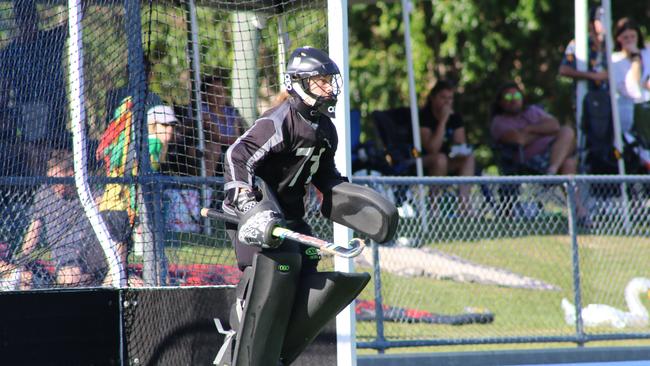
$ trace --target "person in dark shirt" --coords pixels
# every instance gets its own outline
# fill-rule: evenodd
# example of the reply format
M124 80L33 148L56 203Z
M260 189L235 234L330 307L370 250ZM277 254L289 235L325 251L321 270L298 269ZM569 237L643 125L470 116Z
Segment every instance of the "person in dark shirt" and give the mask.
M423 164L429 176L446 176L450 174L461 176L473 176L475 172L475 159L471 148L467 144L466 131L461 115L453 110L454 94L454 87L447 81L441 80L431 89L424 106L420 111L420 131L422 146L424 151ZM459 185L459 192L461 207L461 212L468 211L470 185Z
M203 78L201 84L202 97L204 98L201 104L201 109L205 140L205 156L206 176L211 176L220 175L222 171L222 153L231 145L232 145L241 134L245 122L242 118L237 108L232 105L225 84L225 78L219 75L215 74Z

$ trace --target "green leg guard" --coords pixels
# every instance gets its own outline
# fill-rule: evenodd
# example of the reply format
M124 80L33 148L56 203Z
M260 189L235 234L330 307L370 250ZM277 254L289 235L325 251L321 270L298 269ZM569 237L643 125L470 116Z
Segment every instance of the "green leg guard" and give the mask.
M370 280L370 275L366 273L319 272L302 277L297 291L288 327L285 334L280 359L284 366L291 364L314 339L327 323L356 298Z

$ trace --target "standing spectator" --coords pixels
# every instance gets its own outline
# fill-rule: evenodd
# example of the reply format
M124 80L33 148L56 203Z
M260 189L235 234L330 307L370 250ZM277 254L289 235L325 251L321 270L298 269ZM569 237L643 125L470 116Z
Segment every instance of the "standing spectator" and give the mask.
M114 117L114 113L121 104L124 99L129 95L129 85L124 85L117 88L109 90L107 93L105 106L106 118L106 123L109 123ZM154 74L152 70L153 66L148 56L144 55L143 63L144 65L144 71L146 75L147 91L145 102L145 110L147 110L151 107L163 104L162 98L157 94L150 90ZM127 64L124 70L124 77L128 82L129 74L129 68Z
M55 265L55 280L58 285L65 286L97 286L110 283L110 279L107 275L107 264L105 256L96 237L75 190L74 185L57 183L53 185L47 184L40 188L35 197L34 202L29 212L31 220L24 238L20 255L24 257L34 253L43 233L46 234L47 248ZM70 177L74 175L72 154L68 151L60 150L55 150L47 163L47 176L52 177ZM118 238L124 234L116 231L124 227L118 216L104 216L112 237Z
M96 159L104 161L106 176L111 177L120 177L132 175L138 171L137 159L134 142L136 137L131 128L133 103L131 97L126 97L116 111L114 119L103 134L96 152ZM146 213L154 210L145 199L141 191L137 191L135 185L129 184L110 183L106 185L99 207L100 212L105 216L116 216L127 220L120 220L120 224L126 222L129 236L125 242L130 243L131 228L136 224L136 217L140 215L139 227L135 230L139 234L145 232L148 236L151 229ZM161 172L161 166L167 162L169 148L175 137L175 129L178 123L173 108L165 105L158 105L148 108L146 116L147 124L149 157L152 170L157 173ZM120 254L125 262L128 251L127 247L123 246ZM137 242L152 241L151 237L142 238L138 236Z
M222 155L228 147L234 143L237 138L241 135L243 127L243 120L238 110L232 105L226 90L223 77L216 75L212 75L204 78L201 83L201 89L204 100L201 105L201 109L205 140L205 163L207 176L214 176L222 171Z
M575 134L572 128L560 125L557 119L538 106L525 104L522 90L513 82L508 82L498 90L493 106L490 130L493 140L498 143L516 145L523 149L523 155L513 157L517 163L539 173L552 174L576 174L577 164L576 160L573 156L575 149Z
M167 162L169 145L172 143L175 137L175 127L179 124L172 107L164 105L158 105L151 108L147 111L148 141L151 164L153 171L160 172L161 164Z
M472 176L475 172L475 160L471 149L467 144L466 131L461 115L453 111L454 93L454 88L449 82L442 80L437 82L428 95L424 106L420 111L420 134L424 151L423 162L428 174L432 176L446 176L451 173L462 176ZM459 190L461 201L461 208L468 204L470 185L460 185Z
M17 35L0 53L0 108L8 118L8 128L3 128L20 148L20 155L25 158L22 168L27 175L43 175L45 171L45 163L52 149L65 148L70 144L70 137L66 129L66 107L67 103L65 77L63 66L63 54L67 36L67 22L63 22L54 28L39 30L39 14L34 0L14 0L13 6ZM15 156L7 159L17 160Z
M607 57L605 43L606 30L602 19L604 12L602 7L593 7L589 13L589 21L588 30L589 34L588 41L588 63L586 71L581 71L577 69L576 56L576 46L574 39L567 45L559 70L559 75L571 78L575 80L588 80L588 90L608 90Z
M123 127L131 123L131 112L133 105L130 98L126 98L115 115L115 124L110 125L104 134L96 153L97 160L104 160L106 175L110 177L119 177L129 174L133 174L133 169L135 162L134 147L133 143L134 138L131 134L131 129ZM175 138L174 130L178 122L172 107L161 105L157 105L148 109L147 114L148 142L149 154L152 170L160 173L161 167L167 160L169 147ZM114 183L106 186L100 205L100 211L128 212L129 221L134 224L136 214L134 200L135 188L122 184Z
M615 89L619 92L618 100L621 129L624 133L630 131L636 119L642 116L635 116L635 105L650 101L650 48L645 46L643 36L639 26L635 21L629 18L623 18L616 22L614 35L615 43L615 52L612 56L613 63L612 68L617 85ZM645 126L639 125L634 128L642 128ZM650 125L650 120L645 122Z

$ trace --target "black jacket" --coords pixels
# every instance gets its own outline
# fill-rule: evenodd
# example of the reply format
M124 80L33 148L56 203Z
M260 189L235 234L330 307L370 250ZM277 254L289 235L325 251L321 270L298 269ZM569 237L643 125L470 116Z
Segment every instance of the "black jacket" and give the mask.
M264 113L227 151L224 170L225 187L226 191L239 187L253 187L255 176L260 177L276 195L285 218L289 220L302 219L305 211L304 200L307 184L312 183L322 192L329 190L333 186L345 180L337 170L334 163L334 157L337 147L338 139L335 127L328 117L320 115L311 121L303 117L294 106L290 99ZM230 204L227 197L224 206Z

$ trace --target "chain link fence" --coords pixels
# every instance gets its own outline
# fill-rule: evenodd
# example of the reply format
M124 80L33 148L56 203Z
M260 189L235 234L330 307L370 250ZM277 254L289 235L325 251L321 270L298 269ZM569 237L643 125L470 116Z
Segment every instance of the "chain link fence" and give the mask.
M581 344L589 341L650 338L647 326L648 280L630 281L634 278L648 277L650 201L650 178L645 176L610 177L598 176L553 177L525 177L421 178L384 177L354 177L354 182L371 186L399 207L400 221L395 239L387 243L373 245L356 259L357 270L374 273L374 287L369 286L356 303L358 347L382 350L393 347L471 344L570 342ZM316 216L313 221L320 235L327 236L331 231L331 225ZM457 194L461 184L471 185L471 195L464 203ZM583 313L575 311L588 304L601 304ZM640 322L631 321L636 316Z
M232 248L221 223L198 217L201 206L218 207L223 194L220 155L229 143L207 138L213 133L200 124L210 97L230 97L249 126L259 112L269 107L280 88L281 69L290 39L294 46L308 44L323 48L327 43L327 6L325 1L247 2L236 1L122 2L103 1L73 2L19 0L0 8L0 152L0 290L21 290L83 286L133 286L233 285L239 277ZM579 343L602 339L647 338L646 328L629 327L626 322L587 328L588 319L570 311L588 304L607 304L626 310L624 290L631 278L648 276L648 177L540 177L451 179L355 178L357 183L370 185L399 206L401 221L395 241L374 245L357 259L357 269L374 273L374 286L369 286L357 302L359 347L366 348L451 344L571 341ZM122 138L134 142L120 154L102 155L101 143L112 122L122 117L133 124L108 140L117 152ZM332 240L332 225L319 215L317 194L308 201L308 218L319 237ZM119 194L134 193L104 211L94 207L109 200L102 193L110 182ZM461 201L457 195L458 184L471 185L471 196ZM99 215L105 211L138 211L124 218ZM203 81L207 76L223 79L218 92L204 89L217 84ZM159 108L173 111L160 120L148 116ZM636 297L635 310L647 305L647 298ZM322 270L332 269L331 257L322 260ZM173 138L159 125L174 125ZM119 173L105 169L117 160ZM113 227L119 235L105 232Z

